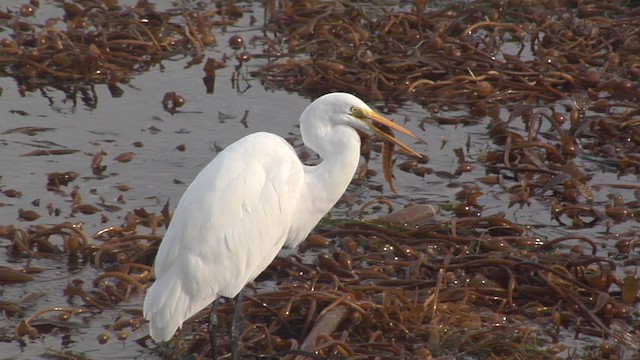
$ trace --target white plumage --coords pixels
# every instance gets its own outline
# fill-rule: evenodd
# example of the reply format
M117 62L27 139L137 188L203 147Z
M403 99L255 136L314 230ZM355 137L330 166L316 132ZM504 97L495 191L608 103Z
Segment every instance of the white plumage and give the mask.
M156 280L146 294L143 310L144 317L149 320L150 336L156 340L168 341L184 321L221 296L233 297L249 282L256 278L272 261L285 243L291 247L299 244L342 195L350 182L360 159L360 139L355 129L370 130L406 148L404 144L382 133L366 120L376 121L415 138L410 132L376 114L363 102L352 94L334 93L319 98L307 107L300 118L302 136L305 144L322 156L323 162L316 166L306 166L300 162L293 148L283 139L273 134L261 132L246 136L225 149L200 172L184 193L176 208L170 225L159 248L154 265Z

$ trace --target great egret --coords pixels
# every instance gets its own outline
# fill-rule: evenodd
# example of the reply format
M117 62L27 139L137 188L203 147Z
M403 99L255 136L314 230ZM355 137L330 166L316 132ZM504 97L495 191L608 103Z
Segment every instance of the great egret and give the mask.
M182 196L156 256L154 267L156 282L148 289L143 308L144 317L149 320L150 337L158 341L168 341L184 321L220 297L234 297L269 265L284 245L295 246L305 239L311 230L339 199L349 184L359 163L361 142L355 129L372 131L379 136L417 155L414 151L376 126L383 125L418 140L416 135L376 113L360 99L347 93L331 93L317 99L306 108L300 118L300 129L304 143L324 160L317 166L307 166L301 163L292 147L282 138L274 134L262 132L246 136L226 148L199 173Z

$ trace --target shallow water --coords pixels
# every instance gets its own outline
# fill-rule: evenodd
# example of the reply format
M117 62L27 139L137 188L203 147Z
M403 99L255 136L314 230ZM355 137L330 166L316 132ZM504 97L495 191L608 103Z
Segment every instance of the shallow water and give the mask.
M218 151L245 135L259 131L268 131L286 137L299 135L296 119L310 100L284 91L269 91L247 73L267 61L256 57L239 70L248 82L241 81L239 90L233 82L235 60L227 42L231 35L240 34L246 39L262 35L259 26L249 24L247 15L225 31L216 30L218 46L207 50L206 56L220 60L224 54L231 58L226 68L217 71L215 93L207 94L201 79L204 74L200 65L185 69L186 60L169 61L133 78L121 97L113 98L105 85L95 85L91 93L70 98L59 90L45 89L40 93L18 94L15 81L9 78L0 78L0 86L3 90L0 100L0 164L3 190L14 189L23 192L20 198L0 197L0 225L17 223L20 228L29 226L18 219L18 209L35 210L41 217L32 223L47 226L67 221L82 222L88 235L107 225L120 225L127 211L142 207L158 214L167 200L174 206L187 185ZM76 326L66 334L50 333L38 340L10 341L18 318L2 317L0 328L10 329L0 335L6 343L3 347L3 358L36 358L48 351L72 351L93 358L154 358L156 354L133 341L148 334L145 326L131 333L127 340L120 341L105 328L121 317L129 317L140 312L142 297L135 293L132 298L115 309L75 316L72 320ZM458 164L452 149L464 147L469 138L471 146L465 151L468 161L476 164L479 156L494 147L486 132L485 119L477 119L478 125L438 125L428 122L424 131L420 127L421 120L434 115L417 105L407 104L388 116L402 123L405 118L409 119L405 126L421 136L429 145L415 144L412 148L431 157L428 166L437 171L453 172ZM35 281L1 286L2 300L16 302L32 293L43 294L25 309L27 317L46 307L81 305L76 302L69 303L62 290L70 280L81 279L88 285L102 270L80 264L67 264L65 259L35 259L30 265L44 268ZM486 174L479 162L473 170L452 180L430 174L424 178L395 169L397 195L390 194L386 186L382 194L365 186L352 186L347 193L359 203L384 195L400 206L411 202L449 204L464 183L476 183L478 177ZM567 233L567 228L552 220L547 198L532 198L527 206L510 205L507 191L499 185L484 188L483 204L487 213L505 213L507 219L530 226L533 233L542 238L553 238ZM631 189L613 189L610 184L637 186L637 175L618 176L580 157L577 162L594 172L593 184L605 184L602 191L594 192L594 205L602 207L609 202L611 193L621 193L624 198L633 198ZM636 221L614 224L610 234L605 233L604 225L589 229L573 230L572 234L583 234L601 239L599 254L606 257L613 249L614 240L639 229ZM102 211L92 215L72 214L69 192L76 185L83 203L118 205L122 210L113 212ZM74 171L81 176L59 192L46 190L47 173ZM173 91L187 98L187 103L174 114L166 113L161 104L164 94ZM105 150L106 177L97 178L90 172L93 155ZM68 155L22 156L39 149L74 149L79 151ZM60 10L44 2L40 11L42 17L59 16ZM28 126L48 129L35 135L17 133L10 130ZM11 262L1 255L0 265L18 269L25 265L25 261ZM113 158L124 152L136 153L131 162L121 163ZM260 24L263 11L260 4L252 4L253 14ZM97 336L105 331L112 336L105 346L98 343ZM337 217L354 216L339 206L331 214ZM453 111L442 111L439 116L464 117L469 115ZM59 216L47 214L47 204L60 210ZM369 167L380 172L379 159L374 159ZM114 188L119 184L127 184L131 189L125 192ZM383 183L382 176L376 175L370 182ZM438 218L445 219L453 215L446 211ZM0 245L8 248L8 240L0 239ZM246 127L241 122L247 110ZM184 152L176 149L184 144ZM248 51L259 51L249 46Z

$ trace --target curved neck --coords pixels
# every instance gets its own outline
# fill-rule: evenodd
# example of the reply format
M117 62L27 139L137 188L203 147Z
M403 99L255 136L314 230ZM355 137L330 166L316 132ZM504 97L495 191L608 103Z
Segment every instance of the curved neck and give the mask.
M308 196L310 209L316 216L318 221L333 207L343 194L350 183L357 168L360 157L360 138L355 130L349 126L344 125L331 128L324 134L317 136L318 133L311 129L311 133L317 135L306 139L303 132L303 141L322 158L322 163L316 166L305 166L305 180L307 184L306 188L309 192Z
M309 143L308 146L322 157L322 161L319 165L313 166L309 166L306 171L310 181L313 181L313 187L308 188L331 201L330 207L334 205L342 195L351 181L360 160L360 138L355 130L349 126L339 126L330 130L332 135L324 137L323 142L319 144Z

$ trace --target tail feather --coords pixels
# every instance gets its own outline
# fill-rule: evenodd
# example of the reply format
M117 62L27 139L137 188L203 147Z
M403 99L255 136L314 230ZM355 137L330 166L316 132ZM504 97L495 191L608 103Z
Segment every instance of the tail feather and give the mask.
M167 341L171 339L178 328L180 328L183 322L206 306L208 303L204 301L198 301L186 292L182 285L182 281L175 276L172 276L171 271L162 275L149 289L145 297L143 308L143 317L149 321L149 332L151 337L157 341Z

